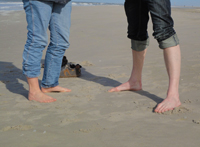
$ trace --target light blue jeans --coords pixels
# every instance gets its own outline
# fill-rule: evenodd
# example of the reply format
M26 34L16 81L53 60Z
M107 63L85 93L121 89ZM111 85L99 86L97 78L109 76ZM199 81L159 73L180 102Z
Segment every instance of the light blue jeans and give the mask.
M41 1L33 0L23 0L24 8L26 15L28 33L27 34L27 40L24 48L23 57L23 74L30 78L34 78L40 76L41 64L41 60L43 52L48 43L47 29L49 26L50 34L50 42L47 49L45 60L45 64L43 77L42 81L41 86L45 88L54 87L58 85L58 81L61 69L62 59L66 49L69 47L69 39L71 20L71 0L70 0L65 4L60 4L52 2Z

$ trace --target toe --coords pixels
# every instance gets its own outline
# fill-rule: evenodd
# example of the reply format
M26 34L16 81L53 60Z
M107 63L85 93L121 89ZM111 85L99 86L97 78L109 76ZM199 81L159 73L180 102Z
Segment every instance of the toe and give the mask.
M160 108L161 110L162 104L158 104L158 105L154 111L158 113L159 113Z
M58 99L51 98L53 99L51 99L47 101L45 101L45 103L49 103L54 102Z
M66 89L65 92L71 92L71 89Z
M113 88L108 91L109 92L113 92L118 91L116 89L118 88Z

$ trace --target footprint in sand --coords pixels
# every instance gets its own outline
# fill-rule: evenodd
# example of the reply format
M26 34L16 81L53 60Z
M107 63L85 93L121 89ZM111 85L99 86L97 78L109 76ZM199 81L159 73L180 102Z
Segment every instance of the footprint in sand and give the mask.
M91 129L79 129L79 132L86 133L92 132L91 131Z
M18 130L23 131L32 129L32 126L30 125L18 125L14 126L7 126L2 129L2 131L16 130Z
M184 103L192 103L192 101L188 99L183 102Z
M200 119L198 120L193 120L193 123L198 124L200 124Z
M178 107L170 111L164 112L160 114L169 115L174 114L185 113L189 111L190 111L190 110L182 106Z
M93 64L88 61L82 61L80 64L83 66L93 66L95 64Z
M60 121L61 125L67 125L71 123L79 122L81 120L77 119L63 119L62 121L61 119L61 123Z

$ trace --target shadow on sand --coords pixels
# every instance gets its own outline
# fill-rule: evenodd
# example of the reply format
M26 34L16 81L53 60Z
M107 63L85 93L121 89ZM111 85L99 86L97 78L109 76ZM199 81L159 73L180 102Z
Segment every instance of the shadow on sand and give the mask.
M5 84L6 87L10 92L21 95L27 98L28 100L28 90L24 88L24 85L19 81L22 80L20 81L25 81L26 83L26 77L22 74L22 70L18 68L14 65L13 64L12 62L4 62L0 61L0 81Z
M104 86L105 86L115 87L120 85L123 84L119 82L110 78L106 77L96 76L88 72L87 72L85 68L81 68L82 74L83 74L80 78L85 80L95 82ZM163 99L153 94L149 93L150 92L143 90L139 90L141 91L131 91L133 92L149 98L156 102L157 104L163 101Z
M9 62L4 62L0 61L0 81L5 84L6 87L10 92L21 95L27 98L28 100L28 90L24 88L24 86L21 82L20 84L20 80L26 82L27 82L26 78L22 73L22 69L17 68L13 63ZM94 75L88 72L87 72L85 68L82 68L82 75L80 78L85 80L87 81L91 81L102 85L105 86L116 87L123 83L121 83L117 81L107 77L103 77ZM143 90L139 91L132 92L148 97L157 103L159 103L164 100L163 99L155 95ZM41 82L40 80L39 83Z

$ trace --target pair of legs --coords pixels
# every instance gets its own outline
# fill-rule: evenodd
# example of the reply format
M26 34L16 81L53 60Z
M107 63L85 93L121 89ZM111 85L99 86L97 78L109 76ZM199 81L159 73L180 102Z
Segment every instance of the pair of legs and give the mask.
M70 0L65 4L60 4L52 2L41 1L29 0L23 0L24 8L26 14L26 18L28 26L27 27L28 30L27 39L24 49L23 56L23 72L26 76L28 81L29 87L29 97L28 95L29 100L34 100L40 102L52 102L57 100L43 93L55 91L62 92L67 92L72 91L66 88L60 87L58 81L60 73L62 60L65 51L69 46L69 34L71 22L71 2ZM45 58L45 62L44 73L41 85L42 88L40 89L38 81L38 76L40 75L40 71L41 67L40 62L42 57L42 53L46 46L48 42L47 30L48 26L50 31L50 43L47 49Z
M164 49L164 57L167 70L169 77L169 85L166 99L158 105L154 111L159 113L171 110L181 105L181 103L179 99L179 93L178 91L179 85L181 57L180 53L180 49L179 45L176 46ZM142 89L142 70L145 56L147 48L143 51L140 51L142 52L132 50L133 60L133 66L131 75L129 80L125 83L117 87L110 89L109 92L117 92L121 91L130 90L137 91Z
M173 28L173 21L171 17L170 0L162 0L164 1L156 0L153 1L149 0L142 0L138 1L126 0L125 4L125 8L128 21L129 24L128 29L128 36L132 41L133 67L131 75L129 81L117 87L111 89L110 92L118 91L131 90L136 91L142 89L142 71L144 60L146 53L147 47L149 43L147 29L147 25L149 18L148 13L150 12L152 19L154 32L154 36L157 40L161 49L163 49L164 54L164 58L169 78L169 85L166 99L158 105L154 112L160 113L171 110L181 105L179 98L179 91L178 93L180 73L181 57L180 48L178 44L178 39L175 32Z

